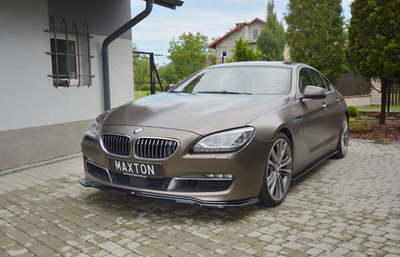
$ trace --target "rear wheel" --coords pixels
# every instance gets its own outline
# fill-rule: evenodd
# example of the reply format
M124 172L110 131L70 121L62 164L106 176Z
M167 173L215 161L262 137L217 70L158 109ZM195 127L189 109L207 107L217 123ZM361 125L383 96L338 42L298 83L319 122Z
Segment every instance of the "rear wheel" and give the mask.
M290 141L285 134L279 133L274 139L273 145L269 153L268 158L264 173L263 184L259 196L260 204L269 207L273 207L277 206L282 203L286 196L290 186L292 174L292 170L293 165L292 158L292 147Z
M335 157L340 158L344 158L346 154L348 149L349 137L349 127L347 115L344 115L343 117L341 130L338 144L337 148L337 152L335 155Z

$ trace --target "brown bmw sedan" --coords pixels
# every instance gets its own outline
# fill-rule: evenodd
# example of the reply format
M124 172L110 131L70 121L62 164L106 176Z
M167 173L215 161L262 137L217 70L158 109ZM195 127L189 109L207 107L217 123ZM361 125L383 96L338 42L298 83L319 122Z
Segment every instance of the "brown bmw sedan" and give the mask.
M269 62L240 62L207 67L193 74L168 91L136 100L102 114L95 119L89 127L82 141L85 177L79 181L83 186L116 191L130 195L194 204L209 207L238 207L256 203L266 206L277 206L285 199L291 182L324 160L332 156L341 158L346 155L348 144L348 108L343 98L323 75L310 66L299 63Z

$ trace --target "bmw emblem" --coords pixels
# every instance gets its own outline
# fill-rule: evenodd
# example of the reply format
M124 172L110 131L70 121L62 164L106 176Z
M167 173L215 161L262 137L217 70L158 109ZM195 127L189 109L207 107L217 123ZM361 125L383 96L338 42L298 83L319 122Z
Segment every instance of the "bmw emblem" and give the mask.
M136 128L134 131L134 134L138 134L144 130L143 128L139 127L140 128Z

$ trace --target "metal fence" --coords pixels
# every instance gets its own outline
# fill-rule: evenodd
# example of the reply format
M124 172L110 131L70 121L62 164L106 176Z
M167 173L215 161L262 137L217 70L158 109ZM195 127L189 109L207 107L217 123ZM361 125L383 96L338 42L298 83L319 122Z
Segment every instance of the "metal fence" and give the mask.
M157 66L155 60L156 56L158 62L163 61L165 62L169 60L166 57L152 53L133 51L134 87L134 95L135 99L139 98L162 91L165 85L163 85L162 81L158 73Z
M393 85L388 91L388 104L389 108L391 107L395 107L396 110L400 110L400 84L396 84L398 85Z
M167 85L173 84L177 84L183 78L179 78L175 69L170 60L167 56L159 54L144 52L133 51L133 59L134 79L135 99L159 92L162 92L163 88ZM184 74L185 77L190 75L194 69L189 62L188 64L178 70L180 75Z
M367 80L361 76L348 73L344 73L339 80L338 84L333 86L345 97L348 106L355 106L358 110L376 111L380 111L381 99L381 92L380 90L381 86L379 81L375 81ZM400 111L400 85L393 85L388 92L387 99L388 99L386 109L389 111Z

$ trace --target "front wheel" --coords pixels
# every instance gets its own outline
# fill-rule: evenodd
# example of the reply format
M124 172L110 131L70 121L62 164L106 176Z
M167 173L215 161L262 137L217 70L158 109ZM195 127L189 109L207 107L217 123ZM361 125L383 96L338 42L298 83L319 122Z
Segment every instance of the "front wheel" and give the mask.
M265 168L263 182L259 197L260 204L269 207L273 207L277 206L282 203L286 196L290 186L292 174L293 167L292 154L292 147L290 141L285 134L279 133L274 139L272 148L270 149L267 163Z
M347 115L344 115L342 121L341 129L340 133L339 140L337 147L337 152L335 155L335 157L340 158L344 158L346 154L348 149L349 137L349 125Z

